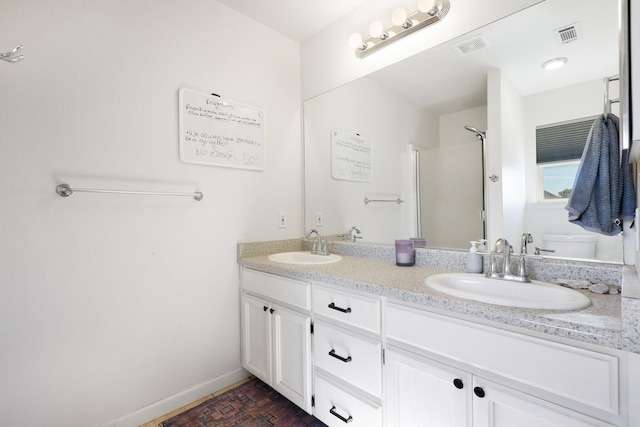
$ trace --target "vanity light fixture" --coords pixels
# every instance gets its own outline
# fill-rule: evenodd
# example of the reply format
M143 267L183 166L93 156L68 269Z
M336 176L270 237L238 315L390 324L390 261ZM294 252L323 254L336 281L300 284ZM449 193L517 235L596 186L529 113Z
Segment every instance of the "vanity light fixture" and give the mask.
M349 41L349 45L355 49L355 53L358 58L363 58L387 45L416 31L441 21L448 12L450 7L449 0L418 0L418 10L408 15L405 9L399 8L393 11L391 18L392 23L386 27L379 21L373 21L369 27L369 34L364 40L360 33L355 33L350 36Z
M568 60L566 57L559 57L544 62L542 65L543 68L548 71L553 70L560 68L566 64Z

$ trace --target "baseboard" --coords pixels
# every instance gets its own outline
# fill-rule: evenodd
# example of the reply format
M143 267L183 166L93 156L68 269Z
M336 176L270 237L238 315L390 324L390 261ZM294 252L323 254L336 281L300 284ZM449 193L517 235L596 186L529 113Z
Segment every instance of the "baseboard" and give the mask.
M240 368L216 378L161 400L104 424L99 427L136 427L155 419L213 393L240 381L246 378L250 375L244 369Z

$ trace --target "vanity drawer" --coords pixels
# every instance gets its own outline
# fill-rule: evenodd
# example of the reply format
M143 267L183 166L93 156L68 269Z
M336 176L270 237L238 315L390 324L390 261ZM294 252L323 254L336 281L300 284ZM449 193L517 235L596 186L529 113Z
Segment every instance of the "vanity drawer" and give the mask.
M390 340L429 352L485 370L533 388L531 392L549 398L545 393L551 393L582 405L612 414L619 414L619 366L617 357L470 322L390 303L385 310L385 325L386 337Z
M326 424L331 427L343 427L347 422L349 426L356 427L373 427L382 426L382 413L381 406L355 394L344 390L320 376L315 375L315 401L314 416Z
M313 310L314 312L339 321L349 325L367 330L379 334L381 326L381 304L380 300L318 286L314 286L313 291Z
M382 388L382 347L380 342L368 339L341 328L318 321L314 323L314 347L313 351L314 357L314 365L339 378L373 395L380 397Z
M255 295L259 295L275 301L287 304L308 310L311 308L311 284L307 282L292 279L248 269L242 269L242 287L244 291Z

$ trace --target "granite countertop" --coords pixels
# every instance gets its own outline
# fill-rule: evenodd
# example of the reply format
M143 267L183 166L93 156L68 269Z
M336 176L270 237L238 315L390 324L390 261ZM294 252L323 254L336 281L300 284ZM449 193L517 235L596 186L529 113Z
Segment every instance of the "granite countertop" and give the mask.
M477 302L450 296L433 290L424 284L424 279L430 275L461 270L429 266L398 267L393 261L344 255L342 261L332 264L313 266L303 266L277 263L269 261L266 254L256 256L239 256L238 262L245 267L271 273L320 282L351 290L382 296L390 300L422 306L426 309L470 320L478 319L498 327L502 324L537 332L617 349L622 349L621 316L621 295L600 295L585 291L581 291L591 299L592 305L582 310L564 311L515 308Z

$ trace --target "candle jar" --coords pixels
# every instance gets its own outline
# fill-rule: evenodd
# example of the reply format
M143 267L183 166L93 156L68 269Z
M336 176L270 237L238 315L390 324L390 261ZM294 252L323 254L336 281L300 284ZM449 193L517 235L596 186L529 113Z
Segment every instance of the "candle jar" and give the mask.
M396 265L401 266L413 266L415 263L415 257L414 242L411 240L395 240L396 261Z

